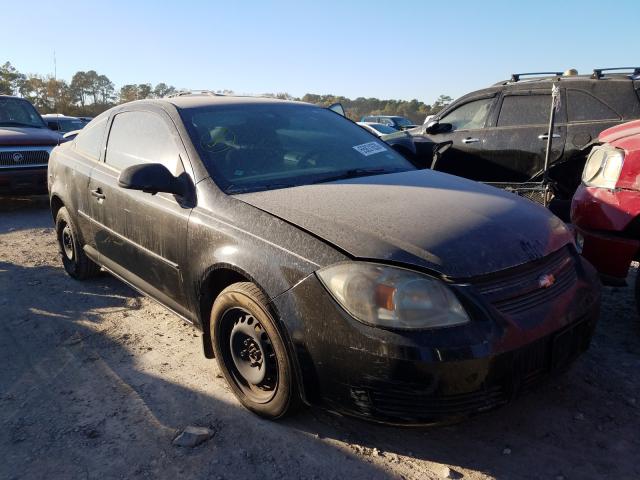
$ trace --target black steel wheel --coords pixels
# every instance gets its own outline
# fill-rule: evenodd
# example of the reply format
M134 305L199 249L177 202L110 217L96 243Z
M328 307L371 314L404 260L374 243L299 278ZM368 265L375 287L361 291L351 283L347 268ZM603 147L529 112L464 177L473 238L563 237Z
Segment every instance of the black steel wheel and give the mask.
M87 257L82 248L78 238L77 231L66 208L62 206L56 216L56 231L62 262L66 272L72 277L79 280L83 280L96 275L99 271L99 267Z
M292 367L281 334L276 325L266 297L253 283L243 282L231 285L218 296L213 305L211 316L211 334L215 355L220 369L239 401L248 409L262 416L270 418L279 418L286 414L298 401Z

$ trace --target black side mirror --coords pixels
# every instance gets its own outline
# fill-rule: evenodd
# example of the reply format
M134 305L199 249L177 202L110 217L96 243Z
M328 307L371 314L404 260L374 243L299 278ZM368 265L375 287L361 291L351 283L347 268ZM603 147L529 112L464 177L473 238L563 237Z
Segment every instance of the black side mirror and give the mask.
M47 125L50 130L55 131L59 131L61 130L59 124L56 122L47 122Z
M452 124L448 123L441 123L436 120L433 120L428 123L425 129L425 132L431 134L442 133L446 133L451 132L453 128Z
M340 103L335 103L327 107L328 109L333 111L344 117L346 117L346 113L342 104Z
M131 166L123 170L118 179L118 185L123 188L127 189L138 190L148 193L155 194L160 192L164 192L182 196L186 190L184 184L167 169L164 165L156 163L150 163Z

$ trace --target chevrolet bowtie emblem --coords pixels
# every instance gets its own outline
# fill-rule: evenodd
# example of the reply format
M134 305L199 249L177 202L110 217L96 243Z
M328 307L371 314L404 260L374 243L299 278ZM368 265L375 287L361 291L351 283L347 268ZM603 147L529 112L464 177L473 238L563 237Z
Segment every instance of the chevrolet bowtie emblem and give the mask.
M538 278L538 286L541 288L548 288L552 286L556 281L555 275L551 274L544 274L539 277Z

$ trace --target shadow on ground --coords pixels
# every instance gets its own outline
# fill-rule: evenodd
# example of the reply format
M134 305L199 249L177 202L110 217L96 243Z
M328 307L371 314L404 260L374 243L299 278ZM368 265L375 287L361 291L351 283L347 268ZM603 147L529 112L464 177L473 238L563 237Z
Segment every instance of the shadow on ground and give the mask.
M191 328L106 274L83 284L70 279L56 263L0 251L0 363L0 452L0 478L391 478L439 478L440 464L451 465L468 478L640 478L637 456L640 451L637 371L640 366L640 341L630 288L607 289L602 317L592 349L568 373L506 407L454 426L431 428L401 428L381 426L333 415L318 409L309 409L278 423L261 420L240 407L216 373L215 363L202 357L199 338ZM52 257L51 232L36 235L25 228L43 228L49 217L45 205L8 211L22 216L5 223L7 211L1 209L0 249L25 244L31 249L46 249L47 260ZM209 442L193 449L175 448L170 442L185 425L209 426L216 434Z

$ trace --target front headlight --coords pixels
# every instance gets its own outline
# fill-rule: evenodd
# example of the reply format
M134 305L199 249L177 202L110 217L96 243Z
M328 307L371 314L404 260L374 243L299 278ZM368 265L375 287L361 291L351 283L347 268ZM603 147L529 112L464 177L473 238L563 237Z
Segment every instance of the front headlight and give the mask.
M324 285L339 304L356 319L366 324L390 328L413 329L422 329L453 326L464 324L471 320L451 289L440 280L406 269L365 262L344 262L320 270L316 273Z
M604 145L594 147L589 155L583 171L582 179L585 185L589 186L612 189L616 186L623 165L624 157L624 152L608 145Z

